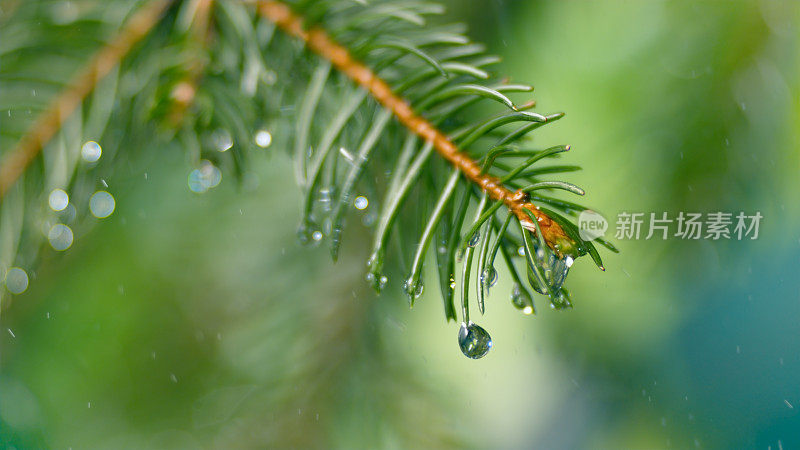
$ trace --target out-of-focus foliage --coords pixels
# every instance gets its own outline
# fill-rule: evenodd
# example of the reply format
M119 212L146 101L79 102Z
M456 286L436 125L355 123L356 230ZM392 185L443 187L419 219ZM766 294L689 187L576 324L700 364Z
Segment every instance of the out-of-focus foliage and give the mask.
M99 227L79 237L66 255L47 252L26 293L15 298L0 320L0 443L18 448L394 447L684 448L799 447L800 289L794 270L800 259L800 178L800 7L796 2L754 1L726 2L459 2L457 9L494 51L505 55L506 73L536 81L538 103L546 110L556 106L570 113L556 126L541 134L541 141L573 144L573 158L590 169L574 178L592 189L587 200L612 220L618 212L760 211L764 216L758 241L646 240L620 242L622 254L606 258L607 273L575 269L571 282L576 309L525 317L504 306L511 281L504 271L486 306L492 311L481 323L492 332L496 348L482 361L465 360L455 348L456 327L441 322L438 293L425 293L410 312L388 291L376 298L361 281L369 244L354 226L345 258L332 267L321 249L301 249L295 242L299 195L287 189L289 164L278 147L292 130L271 130L277 141L252 163L256 176L240 190L226 178L219 189L197 196L186 189L187 168L173 145L160 150L159 162L136 160L107 179L117 198L117 211Z

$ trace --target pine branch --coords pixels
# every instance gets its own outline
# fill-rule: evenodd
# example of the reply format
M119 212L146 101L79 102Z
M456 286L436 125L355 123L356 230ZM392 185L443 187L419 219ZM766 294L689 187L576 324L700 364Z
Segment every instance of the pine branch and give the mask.
M409 103L394 93L389 85L364 65L353 59L347 49L332 41L325 31L319 28L313 28L306 32L301 18L291 12L287 5L277 1L262 1L259 8L260 13L275 23L288 33L304 41L310 49L329 61L338 69L369 92L380 104L389 109L404 126L427 142L431 142L440 155L460 171L463 176L488 194L491 199L504 203L523 223L528 230L535 232L536 229L525 211L531 211L538 221L547 245L561 256L575 253L574 244L559 225L527 200L526 189L513 192L504 186L499 178L486 174L481 165L459 149L449 138L429 121L415 113ZM518 111L517 107L510 103L511 110ZM546 122L548 117L542 117L541 122ZM442 74L446 74L442 68Z
M587 253L602 270L602 261L592 242L583 240L569 216L587 208L548 194L558 192L583 195L583 190L562 180L543 180L541 176L575 171L577 166L533 166L571 150L563 145L542 149L527 149L525 138L536 129L560 119L564 113L544 115L533 112L534 100L517 104L509 96L532 91L532 87L495 78L487 68L498 60L467 39L460 26L430 25L427 17L444 11L428 2L379 1L372 4L342 0L284 2L271 0L247 4L236 1L187 0L176 2L157 0L145 5L87 64L4 158L0 174L0 195L3 211L0 237L21 235L20 211L25 214L21 187L13 199L5 195L44 148L42 177L29 182L35 199L54 187L91 185L91 166L78 172L84 177L72 179L76 166L67 164L55 182L48 160L54 135L82 136L80 105L106 118L113 109L115 134L135 138L152 135L152 122L184 144L198 167L190 177L190 189L203 193L219 182L219 166L228 166L242 176L254 151L272 142L264 126L295 130L293 146L297 180L305 194L300 242L315 243L329 235L333 259L337 259L348 209L366 207L367 198L355 195L359 188L371 193L371 209L381 212L369 221L377 224L367 277L378 291L388 282L383 270L390 237L398 238L399 258L413 261L404 287L412 304L422 291L422 272L428 248L434 245L446 319L455 319L456 262L463 260L461 287L463 336L468 356L481 357L479 341L489 334L469 321L470 279L475 280L479 310L484 313L486 295L496 279L495 260L501 254L515 283L511 303L528 314L534 311L533 301L514 262L521 253L530 288L549 297L553 308L572 306L563 282L574 259ZM113 108L97 92L90 103L89 95L115 66L120 73L135 75L112 80ZM483 113L486 102L504 109L484 119L465 119ZM9 266L14 254L0 254L0 265ZM92 136L99 136L103 129L95 127ZM411 212L406 203L419 205ZM597 242L615 251L608 242Z

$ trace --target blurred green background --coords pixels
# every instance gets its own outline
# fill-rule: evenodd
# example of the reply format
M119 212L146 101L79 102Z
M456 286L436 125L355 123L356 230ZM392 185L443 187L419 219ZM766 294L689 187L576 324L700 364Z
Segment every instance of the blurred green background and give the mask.
M457 324L443 322L437 289L428 289L412 311L401 293L402 272L395 272L380 298L368 289L363 277L369 242L353 217L342 260L332 265L325 248L304 248L296 243L300 196L290 177L290 161L282 147L291 130L271 130L277 142L257 159L244 189L226 177L219 188L201 195L189 192L184 152L175 145L133 156L107 179L118 209L61 255L47 248L26 292L14 298L0 318L0 445L9 448L409 448L413 447L586 448L799 448L800 440L800 200L800 3L792 1L449 1L450 17L471 23L471 35L505 58L501 71L535 84L539 112L566 111L566 119L535 134L538 142L572 144L569 162L586 168L569 179L589 190L586 201L613 221L619 212L760 212L764 216L758 240L614 240L622 254L604 253L605 274L583 258L574 265L568 282L576 308L561 313L541 307L537 316L524 316L508 304L510 281L503 271L480 322L494 337L494 349L482 361L463 358L456 343Z

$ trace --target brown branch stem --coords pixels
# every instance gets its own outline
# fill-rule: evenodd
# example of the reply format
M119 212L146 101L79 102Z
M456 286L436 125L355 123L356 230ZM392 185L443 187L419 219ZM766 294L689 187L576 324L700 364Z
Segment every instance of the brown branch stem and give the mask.
M529 209L536 217L544 238L550 247L559 253L572 242L558 223L554 221L533 204L527 201L528 196L519 190L515 192L503 186L498 178L482 173L481 165L460 150L445 134L423 117L415 113L409 103L392 91L389 85L364 64L352 58L348 50L331 39L325 31L316 27L305 30L302 17L296 14L284 2L273 0L264 0L259 2L259 13L287 33L304 41L309 48L320 56L330 61L336 68L365 89L381 104L392 112L399 122L423 139L432 143L439 154L454 166L459 169L466 178L478 186L494 200L503 202L518 218L526 228L535 233L535 227L525 211Z

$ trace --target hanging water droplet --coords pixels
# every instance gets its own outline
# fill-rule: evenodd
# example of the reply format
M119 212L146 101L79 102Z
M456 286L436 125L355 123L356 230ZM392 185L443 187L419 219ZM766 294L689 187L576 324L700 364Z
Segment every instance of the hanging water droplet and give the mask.
M497 282L499 277L496 269L492 266L487 266L483 272L481 276L481 284L487 288L495 286Z
M515 283L512 288L511 295L511 301L514 306L521 311L526 314L532 314L534 311L532 298L530 297L529 293L518 284Z
M404 284L404 289L407 295L413 300L414 300L420 297L422 293L424 288L423 284L421 280L416 280L408 279Z
M48 202L51 209L55 211L62 211L68 206L69 202L69 197L67 193L63 190L57 188L52 190L48 198Z
M459 346L463 354L468 357L474 359L479 359L483 357L488 353L492 346L492 342L491 337L486 330L470 321L469 323L462 323L458 333L458 340Z
M99 160L102 154L102 148L97 142L93 141L89 141L82 145L81 152L81 156L84 161L91 163L93 163Z
M474 247L479 243L480 239L480 231L476 230L470 238L468 245L470 247Z
M29 279L27 273L22 269L18 267L10 267L5 275L5 284L8 291L16 295L23 293L27 288L29 284Z
M388 281L388 277L384 275L383 275L379 277L378 281L379 281L378 285L378 289L380 290L384 289Z
M533 245L536 258L536 262L545 279L540 281L539 275L529 267L529 280L533 288L538 292L545 295L548 293L546 287L541 284L541 281L549 285L551 291L555 293L559 291L566 279L569 269L575 260L570 256L566 256L562 258L558 258L555 253L544 247L540 247L538 241L534 241Z
M91 214L98 218L105 218L111 215L115 209L115 199L111 194L105 191L96 191L91 197L89 206Z
M517 251L520 256L525 256L525 248L522 246L520 246Z
M258 131L255 135L255 141L256 145L262 148L266 148L270 146L272 141L272 137L270 131L263 129Z
M570 309L572 306L569 295L568 290L561 288L554 297L556 298L551 298L551 308L558 310Z
M48 234L48 240L53 248L58 251L65 251L70 247L73 241L73 233L70 227L63 224L55 224L50 230Z
M566 279L569 269L574 261L570 255L563 258L554 257L555 260L552 265L551 276L548 281L553 292L558 292L561 288Z

